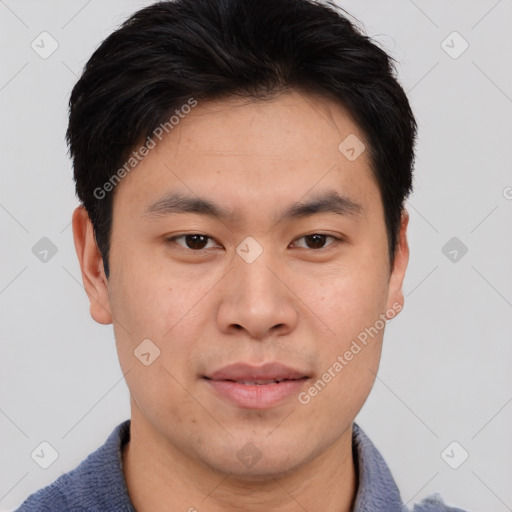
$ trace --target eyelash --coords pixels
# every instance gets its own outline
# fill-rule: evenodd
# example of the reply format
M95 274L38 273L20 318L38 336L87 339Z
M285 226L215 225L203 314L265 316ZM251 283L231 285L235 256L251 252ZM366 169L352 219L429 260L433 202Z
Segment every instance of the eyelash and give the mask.
M292 243L296 242L298 240L316 235L324 236L328 239L334 240L329 244L323 247L316 249L305 247L300 248L309 250L317 252L328 249L339 242L345 241L342 238L327 234L318 232L313 233L304 235L296 239ZM210 241L215 239L201 233L186 233L188 234L177 235L166 239L167 242L175 243L185 250L192 252L199 253L204 252L212 248L194 249L189 248L181 245L176 242L176 240L190 236L199 236L207 238L209 242Z

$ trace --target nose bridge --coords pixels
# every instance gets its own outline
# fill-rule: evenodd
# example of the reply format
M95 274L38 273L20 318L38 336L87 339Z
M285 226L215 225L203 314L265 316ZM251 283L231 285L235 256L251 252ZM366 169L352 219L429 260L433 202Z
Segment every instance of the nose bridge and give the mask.
M282 284L271 269L279 266L276 257L268 247L264 247L253 239L243 242L237 249L237 256L239 257L234 259L234 268L239 286L236 291L241 301L251 308L258 308L259 312L269 311L285 298L283 294Z
M278 299L277 295L282 294L283 290L279 289L282 285L276 277L275 273L270 270L276 267L275 261L275 258L270 257L270 250L265 255L261 255L258 259L250 263L243 261L238 261L236 270L240 277L241 288L243 297L247 299L256 299L259 297L265 300L266 304L270 304L270 302Z
M259 242L249 237L237 247L237 252L234 256L228 284L224 292L219 313L219 322L221 330L238 329L242 326L251 336L259 338L264 337L270 330L279 328L282 332L293 328L297 320L297 314L290 291L279 278L280 263L277 256Z

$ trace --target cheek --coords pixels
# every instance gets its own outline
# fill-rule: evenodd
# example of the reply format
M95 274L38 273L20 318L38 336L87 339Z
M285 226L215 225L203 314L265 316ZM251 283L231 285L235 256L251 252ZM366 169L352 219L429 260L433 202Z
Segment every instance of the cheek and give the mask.
M146 338L165 341L179 323L193 313L194 308L204 292L201 279L195 280L177 269L165 268L158 262L149 260L141 256L126 258L119 262L111 288L110 303L114 321L125 326L133 341ZM121 332L122 337L126 338L126 332Z
M130 372L126 379L142 402L170 404L180 400L180 382L187 386L187 381L196 370L192 365L191 355L196 348L196 341L208 320L201 298L205 296L204 286L190 282L187 277L175 272L167 275L155 265L141 266L125 261L117 267L111 285L111 305L117 347L120 363L124 373Z
M163 279L139 269L140 274L132 279L123 279L117 282L113 302L114 327L119 361L132 397L138 408L147 417L158 423L172 416L175 429L183 428L183 422L198 413L187 393L188 380L194 371L189 362L195 345L190 341L195 339L194 332L190 332L190 323L191 312L187 315L191 297L185 296L180 290ZM185 336L184 329L188 324L189 328Z
M318 324L326 326L323 336L318 336L315 340L319 362L317 369L319 382L312 394L318 393L318 398L314 398L317 407L330 409L331 413L339 419L355 416L366 399L372 387L378 368L381 352L385 322L379 317L386 311L387 277L385 265L370 264L371 257L366 263L361 257L358 265L351 265L327 279L323 279L323 286L317 289L317 294L310 293L308 299L312 305L311 310L322 322Z
M298 277L297 285L302 290L301 297L312 313L321 320L320 325L324 325L327 339L337 340L338 348L365 328L373 324L379 316L386 309L387 287L387 278L386 269L381 265L382 269L376 264L349 265L324 275L309 276L307 280L302 277Z
M160 430L178 438L190 430L193 424L198 422L207 423L207 418L186 387L181 384L182 379L179 375L175 375L172 368L169 372L161 358L148 367L134 368L126 377L127 384L130 390L130 395L137 408L142 414L147 419Z

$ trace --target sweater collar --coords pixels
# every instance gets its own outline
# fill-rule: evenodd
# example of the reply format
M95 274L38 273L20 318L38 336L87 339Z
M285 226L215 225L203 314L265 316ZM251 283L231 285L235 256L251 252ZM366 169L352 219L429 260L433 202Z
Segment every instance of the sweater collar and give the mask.
M358 425L354 422L352 439L354 460L358 477L358 488L353 512L373 512L377 510L380 512L397 512L403 509L403 505L398 488L393 478L389 469L382 456L375 446Z

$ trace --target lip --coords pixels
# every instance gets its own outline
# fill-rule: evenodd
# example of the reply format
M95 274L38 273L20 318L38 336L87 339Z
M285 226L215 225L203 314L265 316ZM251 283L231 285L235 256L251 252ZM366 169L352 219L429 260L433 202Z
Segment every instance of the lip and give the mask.
M236 363L222 368L204 377L205 381L216 394L241 408L261 410L275 406L292 396L296 396L304 386L309 377L305 372L274 362L257 367L242 363ZM263 383L255 383L255 381L266 381Z
M306 373L296 369L289 367L277 362L273 362L260 366L254 366L244 363L237 363L226 366L206 376L208 379L217 381L222 380L240 381L247 380L295 380L307 377Z

